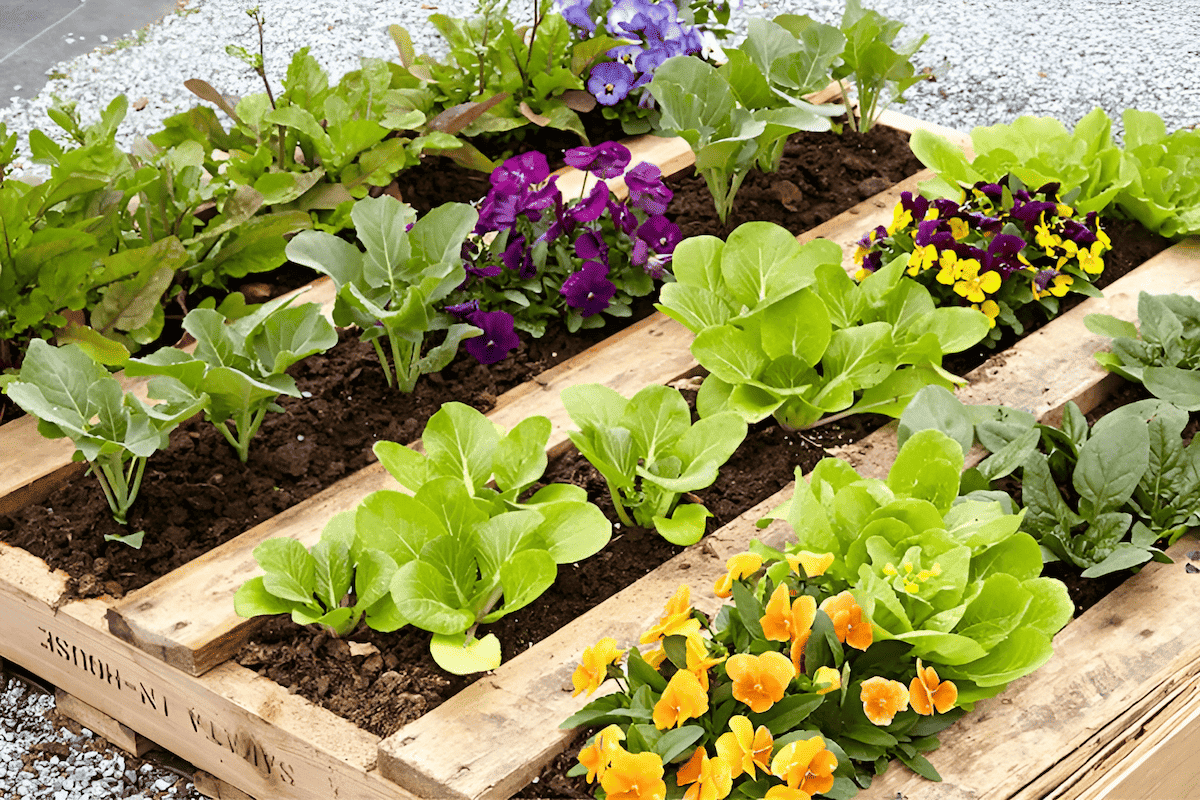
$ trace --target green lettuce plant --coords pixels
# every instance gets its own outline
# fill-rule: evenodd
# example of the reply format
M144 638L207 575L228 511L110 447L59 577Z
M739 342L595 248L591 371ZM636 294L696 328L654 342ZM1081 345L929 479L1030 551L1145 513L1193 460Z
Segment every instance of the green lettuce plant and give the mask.
M702 537L709 512L699 503L679 504L682 494L708 487L717 479L718 471L742 442L748 429L744 419L732 412L718 413L692 424L688 405L678 390L658 385L646 387L629 399L598 383L565 388L560 396L573 422L581 429L567 434L583 456L604 476L618 517L624 525L653 526L665 538L676 545L692 545Z
M912 645L910 655L945 666L938 673L956 680L962 704L995 695L1010 682L1041 666L1051 656L1051 638L1072 617L1073 605L1062 583L1040 576L1043 561L1038 542L1020 529L1027 513L1011 513L1002 502L958 498L964 455L960 444L938 430L913 432L901 448L886 480L861 478L847 463L833 458L822 459L807 480L797 473L796 492L783 511L796 533L799 550L839 553L826 573L845 582L874 628L876 639L894 639Z
M89 462L91 471L97 477L116 522L127 525L127 514L138 493L148 457L167 446L169 433L201 409L198 398L166 406L150 406L125 390L109 372L73 344L57 348L40 339L34 339L19 373L0 376L0 387L15 403L38 420L38 432L46 438L70 438L76 448L72 460ZM139 548L144 534L140 532L126 536L110 537Z
M143 358L128 360L125 369L130 376L157 375L150 388L150 396L173 403L200 402L206 416L234 448L243 464L248 459L250 443L269 411L283 412L276 400L281 395L300 397L300 391L286 369L309 355L324 352L337 343L337 333L317 304L290 305L296 296L276 298L251 313L230 322L220 310L195 308L184 318L183 328L197 340L192 354L173 347L162 348Z
M1136 177L1121 189L1116 201L1120 208L1143 224L1146 228L1167 237L1179 237L1200 233L1200 129L1182 129L1167 135L1163 120L1154 113L1129 109L1122 114L1125 133L1124 163Z
M333 322L342 327L354 325L361 329L361 338L374 346L389 386L395 385L400 392L411 392L421 374L440 371L455 357L460 341L482 332L472 325L455 322L451 316L436 310L443 299L464 282L466 275L461 256L463 243L477 221L478 213L467 204L451 203L436 208L419 220L411 207L387 196L357 202L350 213L358 236L366 249L365 253L346 240L325 232L307 231L295 237L287 246L287 258L330 276L337 288ZM427 333L445 331L444 340L426 350L424 346ZM381 342L386 339L391 351L391 369Z
M721 222L727 221L738 188L753 167L769 173L778 169L787 137L800 130L817 131L831 130L830 118L842 112L841 105L816 106L802 99L805 95L827 86L831 65L841 51L843 36L834 28L816 23L806 17L783 17L774 22L751 18L747 38L741 50L726 49L727 63L718 68L691 56L674 56L656 68L648 89L661 108L661 130L684 138L696 155L695 170L705 178Z
M966 307L935 307L928 290L906 276L900 258L855 284L842 268L840 248L825 240L800 246L789 232L769 223L751 222L738 227L725 242L705 236L685 240L676 249L673 262L677 283L664 286L658 308L697 334L691 352L711 374L703 381L696 405L702 417L728 408L753 423L772 415L783 425L797 430L837 415L866 411L897 416L915 392L927 384L950 386L962 381L941 368L942 355L969 348L988 334L988 319L980 312Z
M1103 109L1097 108L1086 114L1070 133L1060 121L1047 117L1023 116L1010 123L972 129L971 136L975 158L968 160L961 149L939 134L924 130L914 131L909 144L918 159L937 174L937 178L921 186L924 193L958 200L962 195L960 184L993 183L1009 173L1034 189L1053 183L1059 185L1059 192L1073 208L1081 212L1101 211L1109 207L1136 176L1136 171L1111 138L1111 120Z

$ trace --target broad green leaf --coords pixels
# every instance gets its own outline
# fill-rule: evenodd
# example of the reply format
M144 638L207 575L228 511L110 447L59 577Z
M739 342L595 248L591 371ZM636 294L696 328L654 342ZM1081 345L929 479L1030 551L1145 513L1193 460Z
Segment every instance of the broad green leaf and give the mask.
M926 386L916 393L900 417L897 433L898 444L902 446L914 432L929 429L938 430L956 441L965 455L974 443L974 422L966 408L950 391L940 386Z
M542 550L531 549L521 551L513 556L501 566L499 576L504 592L504 602L502 607L484 617L483 621L493 621L503 615L520 609L532 602L542 594L553 584L557 574L557 566L550 554Z
M356 604L358 608L368 608L376 604L389 593L393 576L397 568L395 560L382 551L368 548L357 555L355 566L355 582Z
M435 634L431 639L430 652L437 665L451 674L464 675L497 669L502 662L500 642L493 633L467 643L465 633L455 634Z
M306 548L297 540L286 538L276 538L267 540L255 548L253 553L256 560L265 573L263 587L276 597L304 604L312 604L315 585L315 561Z
M497 487L502 491L528 487L542 476L547 464L546 446L551 432L551 421L544 416L533 416L523 420L511 429L499 442L494 453L493 468Z
M684 546L695 544L703 537L705 529L705 520L712 515L705 507L697 503L691 504L680 504L670 517L658 516L653 517L653 523L657 531L668 541L674 544Z
M369 495L360 503L355 513L355 526L357 533L356 547L362 549L375 549L384 552L400 565L416 559L427 542L448 532L445 526L433 511L415 498L397 491L381 490Z
M471 535L482 578L486 581L492 580L501 574L504 564L528 547L535 533L545 520L541 512L528 509L499 514L474 528Z
M398 567L393 577L391 591L398 612L413 625L434 633L449 634L462 633L474 623L476 617L468 611L451 605L455 600L452 588L438 570L432 566L418 561L411 561Z
M472 493L484 486L492 474L494 456L500 440L495 424L474 408L458 402L445 403L429 420L422 437L422 443L429 459L431 472L460 479Z
M544 549L560 564L577 562L600 551L611 539L612 525L596 505L588 502L563 500L536 506L538 511L545 518L533 534Z
M667 452L676 440L688 431L690 424L690 412L682 395L678 390L662 385L651 385L642 389L629 401L622 418L622 425L632 433L634 445L647 464L652 463Z
M1143 381L1147 389L1157 397L1172 403L1188 411L1200 411L1200 377L1195 370L1172 367L1163 367L1147 366L1143 372Z
M1149 453L1149 435L1146 425L1130 425L1118 427L1114 426L1097 435L1095 431L1079 451L1079 458L1073 473L1073 483L1082 498L1090 503L1095 514L1115 509L1129 499L1148 467Z
M349 550L347 546L330 538L323 537L312 548L311 555L315 563L314 580L315 578L314 592L328 611L341 605L343 599L350 590L354 572Z
M264 577L260 576L251 579L242 585L235 593L234 602L235 611L239 616L247 618L258 616L288 613L292 610L294 602L289 600L278 597L263 586Z
M380 440L373 445L373 452L387 471L402 485L415 492L428 478L428 460L426 456L409 447L393 442Z

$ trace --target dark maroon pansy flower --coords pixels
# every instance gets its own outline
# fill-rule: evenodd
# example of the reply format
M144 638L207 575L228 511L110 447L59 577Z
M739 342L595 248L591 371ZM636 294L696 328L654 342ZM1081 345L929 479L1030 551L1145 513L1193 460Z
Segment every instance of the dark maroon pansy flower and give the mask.
M1013 218L1023 223L1027 231L1032 231L1041 220L1042 214L1047 213L1054 214L1056 209L1056 203L1042 201L1027 200L1023 202L1017 201L1010 213Z
M474 232L478 234L494 231L506 230L512 227L519 212L517 207L520 197L520 188L514 182L505 182L490 189L479 211L479 218L475 227Z
M878 271L882 265L882 257L879 251L869 253L865 256L861 267L871 273Z
M1048 182L1036 190L1035 194L1043 196L1051 200L1056 200L1061 186L1060 182Z
M933 206L938 212L940 218L948 219L960 213L962 209L961 205L955 201L947 198L938 198L932 201Z
M1018 254L1025 245L1024 239L1018 236L1009 234L997 234L991 241L982 261L983 267L980 272L998 271L1005 280L1014 272L1025 267L1017 258Z
M1002 222L999 218L989 216L979 212L972 212L965 215L965 218L969 221L971 225L979 230L995 234L1002 230Z
M515 331L513 315L503 311L475 311L468 316L467 320L473 325L483 330L482 335L465 340L464 347L479 363L486 365L496 363L506 358L509 352L516 349L520 344L520 340Z
M534 277L536 269L533 263L531 251L527 248L524 235L519 235L509 242L502 256L502 260L506 268L518 273L521 279L528 279Z
M1075 220L1066 220L1062 223L1060 233L1063 238L1068 238L1076 242L1076 244L1082 247L1089 246L1097 240L1097 236L1089 228Z
M629 164L631 157L630 151L622 143L609 141L594 147L590 146L573 148L564 152L564 160L567 164L581 170L587 171L602 179L612 178L620 175Z
M454 316L461 321L465 321L470 314L479 310L479 301L477 299L458 304L452 304L444 307L444 311Z
M591 316L606 309L617 288L608 278L608 266L595 261L586 261L581 265L581 269L567 277L559 291L566 299L569 306L579 310L584 317Z
M1003 196L1003 187L998 183L987 183L980 181L973 186L978 190L988 197L997 202L1001 200Z
M901 195L901 205L904 210L911 212L914 221L920 221L924 219L930 205L930 201L926 198L918 194L914 196L912 192L905 191Z

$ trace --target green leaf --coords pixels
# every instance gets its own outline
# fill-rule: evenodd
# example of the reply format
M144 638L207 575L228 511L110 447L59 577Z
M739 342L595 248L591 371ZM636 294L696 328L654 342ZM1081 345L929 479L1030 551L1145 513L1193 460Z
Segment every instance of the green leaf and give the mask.
M480 639L473 639L468 643L464 632L454 634L435 634L431 639L430 652L437 665L451 674L464 675L497 669L502 662L500 642L494 634L489 634Z
M434 511L413 497L391 490L380 490L369 495L360 503L355 512L355 526L357 533L356 548L379 550L389 555L400 566L417 558L425 544L439 536L449 533Z
M1082 498L1090 503L1095 514L1118 508L1131 497L1147 468L1149 460L1149 441L1148 428L1144 425L1110 426L1098 434L1094 429L1091 437L1080 450L1079 459L1073 472L1073 483Z
M551 431L551 421L543 416L533 416L523 420L515 426L499 442L494 453L494 472L496 485L502 491L526 488L541 477L547 465L546 447Z
M443 575L434 566L418 561L409 561L398 568L393 576L391 591L398 612L413 625L434 633L447 634L460 634L475 622L475 615L466 610L451 604L455 602L453 590Z
M345 544L323 537L312 549L311 555L315 563L314 580L314 592L328 611L340 606L344 597L348 594L353 577L353 569L348 548Z
M474 408L458 402L450 402L444 404L427 422L422 441L433 472L459 479L473 492L483 487L492 475L494 455L500 440L495 424Z
M673 544L684 546L695 544L703 537L705 528L705 520L712 515L704 506L697 504L680 504L670 517L657 516L653 517L653 524L660 535Z
M293 609L294 602L278 597L263 586L263 577L260 576L249 580L240 587L235 594L234 601L235 612L242 617L249 618L257 616L288 613Z
M974 442L974 422L966 408L950 391L940 386L926 386L916 393L900 417L896 440L902 446L913 433L927 429L937 430L947 435L958 443L964 454L969 451Z
M265 573L263 587L275 597L304 604L312 604L316 580L316 562L305 547L297 540L285 538L267 539L252 551L256 560Z
M1169 366L1164 367L1148 366L1143 370L1143 381L1147 389L1155 396L1189 411L1200 411L1200 377L1195 370L1185 369Z
M426 482L428 475L428 461L425 455L398 443L380 440L373 445L373 452L387 471L402 485L414 491Z

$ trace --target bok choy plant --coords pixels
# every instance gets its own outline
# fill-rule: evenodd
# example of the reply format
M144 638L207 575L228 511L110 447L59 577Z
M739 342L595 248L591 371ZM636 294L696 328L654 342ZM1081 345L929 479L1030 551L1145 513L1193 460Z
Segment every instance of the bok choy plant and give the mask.
M452 317L434 310L445 297L464 282L466 275L461 256L464 241L477 221L478 214L467 204L453 203L442 205L419 220L411 207L386 195L357 202L350 213L358 236L366 249L365 253L346 241L326 232L305 231L287 245L287 258L330 276L338 290L333 319L338 326L359 326L362 340L373 343L389 386L395 385L401 392L411 392L421 374L440 371L455 357L460 341L482 333L472 325L454 322ZM423 353L426 334L445 330L444 340ZM381 342L389 343L392 363L390 368Z
M337 333L316 304L290 305L296 296L278 298L231 322L218 309L194 308L184 319L182 327L196 339L194 354L173 347L163 348L143 358L128 360L126 374L158 376L150 387L151 396L174 403L200 402L206 416L234 448L243 464L248 458L250 444L268 411L283 412L275 400L281 395L300 397L300 391L286 369L307 356L326 351L337 343Z
M734 412L718 413L692 424L688 405L678 390L660 385L647 386L629 399L598 383L567 387L561 395L564 406L579 429L568 434L582 455L604 476L617 514L624 525L653 526L666 540L679 545L692 545L704 535L705 519L712 515L699 503L679 504L682 494L708 487L716 480L719 470L746 437L747 423Z
M163 406L150 406L124 390L109 372L73 344L56 348L40 339L34 339L19 373L0 376L0 387L19 406L38 419L38 432L48 438L70 438L77 448L72 459L88 461L101 486L116 522L127 525L127 514L139 490L147 458L167 445L170 432L201 409L201 400L191 397ZM141 532L114 538L140 548Z

